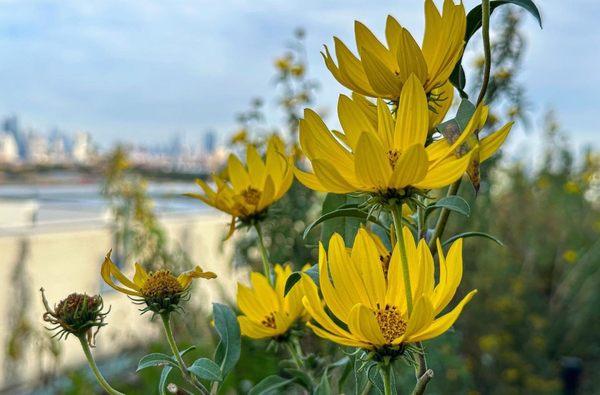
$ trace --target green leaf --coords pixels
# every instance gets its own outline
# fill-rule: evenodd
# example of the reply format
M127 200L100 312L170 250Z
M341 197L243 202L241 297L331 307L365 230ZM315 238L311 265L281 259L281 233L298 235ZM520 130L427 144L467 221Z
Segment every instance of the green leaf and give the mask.
M215 363L211 360L207 358L201 358L193 362L193 364L187 369L197 377L201 379L212 381L222 381L222 376L220 367Z
M196 346L191 346L185 349L180 351L179 353L181 357L182 357L191 351L197 348Z
M295 383L302 386L308 390L312 390L313 385L311 377L304 371L297 368L287 368L283 370L295 379ZM295 362L294 365L295 367Z
M495 237L483 232L471 231L473 232L466 232L455 235L449 238L441 244L443 245L441 246L445 246L451 243L460 238L479 237L481 237L486 238L495 242L500 246L504 246L504 245L500 240Z
M235 314L228 306L217 303L213 303L213 313L216 330L221 340L215 353L215 360L220 366L221 373L224 379L237 363L240 357L241 345L241 339L240 328Z
M347 245L351 245L360 225L366 222L367 214L357 208L339 208L347 205L356 204L357 206L364 201L364 198L341 194L328 193L323 204L321 217L307 227L304 234L304 238L311 229L322 222L326 221L321 228L321 240L326 246L334 233L340 234L344 239Z
M172 366L165 366L162 371L160 377L158 386L159 392L160 395L166 395L165 388L167 384L167 380L168 376L173 368Z
M249 391L248 395L264 395L268 394L273 393L277 390L285 387L290 384L295 380L291 379L286 379L276 375L272 375L267 377L261 381L254 387Z
M445 208L452 211L459 213L467 217L471 216L470 215L470 207L467 201L463 198L456 195L444 197L426 208L426 215L428 215L436 209Z
M149 367L162 366L169 366L178 367L174 359L170 356L165 354L159 353L152 353L142 357L139 362L136 372L140 372L139 371Z
M526 10L536 19L539 24L540 28L542 28L542 19L539 10L533 1L529 0L492 0L490 3L490 15L497 7L507 4L514 4ZM482 7L480 3L468 12L467 18L467 22L465 36L465 46L470 39L482 26Z
M293 287L301 278L301 271L296 271L291 274L286 281L284 292L284 296L288 294L288 293ZM319 287L319 274L318 265L316 264L310 268L303 272L309 275L313 280Z
M332 391L331 386L328 379L328 370L326 369L323 374L319 383L315 389L314 394L315 395L331 395Z

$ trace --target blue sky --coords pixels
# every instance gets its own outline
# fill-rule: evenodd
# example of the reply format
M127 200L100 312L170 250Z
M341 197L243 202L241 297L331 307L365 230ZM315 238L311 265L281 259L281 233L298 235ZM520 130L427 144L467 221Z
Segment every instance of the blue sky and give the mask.
M393 14L420 39L423 27L422 0L381 0L369 2L362 0L327 1L317 0L282 0L160 1L118 0L88 1L0 0L0 115L17 113L26 125L45 130L57 126L67 131L88 130L104 146L118 140L137 142L162 142L177 133L189 140L199 138L206 129L214 129L224 134L233 130L235 113L246 108L250 98L257 96L273 97L272 64L296 26L302 26L308 31L307 46L311 75L321 83L317 106L333 109L338 95L343 90L328 73L318 53L334 34L352 43L354 19L361 20L378 33L382 33L387 13ZM522 79L529 91L534 131L546 109L555 108L562 125L578 144L593 142L596 134L597 95L600 91L599 52L595 47L600 43L600 4L594 0L565 1L561 0L538 0L544 17L544 30L540 30L532 18L526 20L528 47ZM468 0L465 5L469 9L477 2ZM521 140L532 137L533 131L523 136Z

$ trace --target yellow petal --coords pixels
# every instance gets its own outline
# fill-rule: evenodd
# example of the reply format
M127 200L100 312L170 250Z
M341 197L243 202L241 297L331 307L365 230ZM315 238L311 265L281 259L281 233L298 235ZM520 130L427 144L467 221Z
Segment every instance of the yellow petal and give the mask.
M381 306L385 304L386 282L384 275L379 253L376 245L372 238L364 228L360 228L356 236L353 245L351 257L355 266L359 269L359 273L365 286L370 302L369 306L373 309L377 308L377 304Z
M370 344L360 341L349 335L346 337L335 335L309 322L308 321L307 326L312 329L315 334L320 337L338 344L346 346L353 347L368 349L373 348Z
M392 173L387 154L383 146L375 134L369 133L362 133L357 144L355 152L355 172L358 180L369 188L380 189L386 188Z
M393 98L398 97L402 89L402 82L398 76L391 70L377 57L370 51L365 49L361 54L362 62L368 81L375 91L378 96Z
M371 53L383 66L391 72L396 69L397 65L395 60L391 53L375 36L365 25L358 21L355 21L355 38L358 51L363 61L367 52ZM368 76L368 70L367 72L367 78Z
M106 256L101 268L101 276L106 283L114 289L120 292L128 295L137 296L141 296L139 287L124 276L110 258L111 252L109 252ZM127 287L127 288L122 287L116 284L111 276L115 276L121 283Z
M239 316L238 321L240 326L241 334L248 337L255 339L261 339L271 337L277 334L278 332L259 323L255 322L244 316Z
M396 19L392 16L388 14L386 21L386 25L385 32L387 44L392 56L396 56L400 42L402 31L402 27Z
M393 139L395 124L394 119L387 104L379 97L377 100L377 123L378 127L377 131L380 139L384 147L384 149L389 150L393 148Z
M428 327L408 337L408 341L413 342L422 341L437 337L449 329L456 321L460 315L464 307L473 297L477 292L477 290L473 290L463 298L459 304L450 312L437 319Z
M328 332L336 336L343 338L352 338L352 336L345 330L341 328L328 316L323 307L321 300L318 295L317 287L309 276L305 274L301 274L302 277L301 282L304 292L303 303L306 309L312 318L324 329ZM314 332L318 334L317 331Z
M361 111L361 107L348 97L340 94L338 102L338 111L339 119L349 144L352 149L356 147L358 140L363 132L377 133L375 129L365 113Z
M137 286L141 288L147 279L148 275L144 268L138 263L134 263L135 269L135 271L133 279L133 281Z
M497 131L484 138L480 142L480 149L479 153L480 157L480 163L486 160L494 154L500 147L503 144L511 129L514 122L510 122Z
M250 178L246 170L240 160L233 154L228 157L228 170L229 178L232 184L234 189L238 194L249 187L251 183Z
M397 61L399 68L399 76L402 81L407 81L411 74L414 74L418 79L421 85L422 86L427 80L427 65L421 50L410 33L404 28L402 28L397 54Z
M382 346L386 344L386 341L382 335L381 330L373 312L373 311L361 304L357 304L352 309L348 325L350 332L360 340L378 346Z
M318 179L315 174L311 173L304 172L294 167L294 173L297 179L303 184L307 187L314 190L322 192L326 192L329 190L324 186L322 185Z
M352 90L367 95L373 95L373 89L368 80L363 67L360 61L348 48L343 42L336 37L334 39L335 49L341 74L347 80L353 85Z
M203 271L200 266L196 266L193 270L187 271L180 274L177 279L181 285L184 289L188 287L192 280L196 278L213 279L217 277L215 273L208 271Z
M356 191L356 187L349 183L346 178L342 176L335 166L330 162L323 160L316 159L312 161L315 176L319 179L320 184L324 186L328 192L339 193L347 193Z
M427 155L423 146L418 144L415 144L407 149L396 162L393 172L389 180L389 186L393 188L404 188L405 186L417 184L427 175L428 163Z
M422 86L417 77L413 74L407 80L402 90L400 98L394 135L394 144L396 149L403 151L415 144L420 144L424 146L428 131L428 108L427 99Z
M423 296L418 299L414 305L412 313L408 321L406 330L404 336L405 339L411 339L412 335L421 331L425 328L429 326L432 322L434 318L433 307L430 300L427 296Z
M471 159L471 154L468 154L460 158L455 159L429 169L425 178L421 182L414 184L415 187L423 189L432 189L441 188L451 184L461 177L467 169Z
M247 145L247 157L248 171L252 186L255 188L261 188L264 182L266 175L266 167L261 157L253 145Z

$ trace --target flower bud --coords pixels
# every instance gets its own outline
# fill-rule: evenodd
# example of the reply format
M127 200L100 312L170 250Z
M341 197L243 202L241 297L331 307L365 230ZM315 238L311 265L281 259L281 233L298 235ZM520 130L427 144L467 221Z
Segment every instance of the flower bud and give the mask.
M43 315L43 320L55 326L46 329L56 332L53 337L66 338L72 334L78 337L86 336L89 345L93 347L95 337L100 327L105 326L104 319L109 311L103 312L103 298L99 295L90 296L86 294L72 293L53 307L54 309L51 308L45 296L43 287L41 289L42 299L46 311Z

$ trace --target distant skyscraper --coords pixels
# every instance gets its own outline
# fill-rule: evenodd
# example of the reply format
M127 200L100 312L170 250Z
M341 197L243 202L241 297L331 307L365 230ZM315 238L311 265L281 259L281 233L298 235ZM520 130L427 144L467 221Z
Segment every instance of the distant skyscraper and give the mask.
M71 155L72 160L77 163L86 163L90 161L92 154L93 156L94 149L90 134L83 132L77 132L74 137L72 148Z
M0 163L7 163L11 164L19 161L19 156L18 147L15 139L13 135L7 132L0 132Z
M216 145L216 134L215 132L211 130L212 131L207 131L204 136L204 141L203 148L206 154L211 154L215 151Z
M18 148L18 152L20 159L25 159L27 155L28 138L27 136L20 127L18 118L16 115L12 115L5 118L2 123L2 130L12 135L14 138Z

